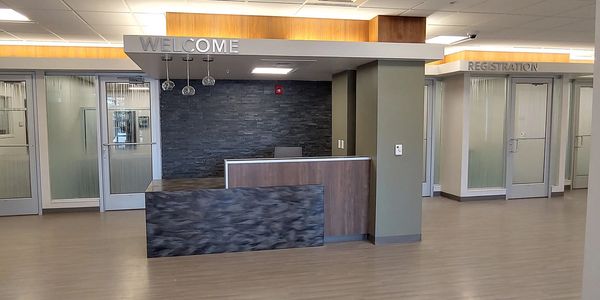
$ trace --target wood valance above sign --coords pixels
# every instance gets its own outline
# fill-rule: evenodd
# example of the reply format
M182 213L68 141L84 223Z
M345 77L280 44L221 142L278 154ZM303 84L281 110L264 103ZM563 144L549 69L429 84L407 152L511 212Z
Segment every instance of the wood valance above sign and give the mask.
M213 14L176 13L167 12L166 16L167 30L167 36L200 36L216 38L245 39L270 39L365 42L425 43L426 17L378 16L370 20L356 20L286 17Z

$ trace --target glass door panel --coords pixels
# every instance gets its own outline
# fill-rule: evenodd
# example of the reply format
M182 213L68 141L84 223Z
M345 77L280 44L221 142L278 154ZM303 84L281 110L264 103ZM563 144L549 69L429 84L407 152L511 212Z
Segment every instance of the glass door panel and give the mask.
M97 202L100 196L99 169L98 162L99 158L98 139L98 111L97 78L93 76L46 76L47 101L48 143L51 191L51 200L68 200L93 199Z
M31 150L33 146L33 130L31 122L33 116L30 108L31 102L27 99L32 99L31 78L18 79L0 75L0 216L12 215L35 214L39 213L39 201L37 197L35 181L35 169L36 165L35 158Z
M151 106L150 83L133 83L108 80L103 82L103 102L105 118L103 140L103 163L105 170L105 186L104 209L108 210L127 209L137 209L144 208L144 192L153 178L152 167L152 152L154 145L152 141Z
M511 101L511 126L508 149L509 177L507 189L508 198L547 197L549 186L548 182L549 154L550 109L552 85L552 79L514 79L512 87L513 93Z
M575 130L573 176L573 188L577 189L586 188L588 187L588 181L590 158L590 153L592 134L592 116L593 88L590 86L584 86L578 85L576 87L575 102Z

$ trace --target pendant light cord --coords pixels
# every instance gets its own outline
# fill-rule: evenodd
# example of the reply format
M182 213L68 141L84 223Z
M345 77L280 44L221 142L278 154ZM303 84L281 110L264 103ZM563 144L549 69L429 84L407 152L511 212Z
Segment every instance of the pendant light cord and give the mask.
M210 78L210 55L206 56L208 57L207 64L207 73L209 74L207 74Z
M186 60L186 65L187 81L187 85L189 86L190 75L189 74L189 60Z
M169 65L168 60L165 60L166 66L166 78L168 82L169 80Z

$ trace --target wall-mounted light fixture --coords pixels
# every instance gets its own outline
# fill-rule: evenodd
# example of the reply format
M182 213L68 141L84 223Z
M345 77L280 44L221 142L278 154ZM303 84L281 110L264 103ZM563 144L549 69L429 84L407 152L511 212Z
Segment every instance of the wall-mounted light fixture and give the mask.
M193 61L193 57L192 59L189 55L183 58L184 59L182 60L186 62L187 84L182 90L182 94L186 96L191 96L195 95L195 88L190 85L190 81L189 66L190 61Z

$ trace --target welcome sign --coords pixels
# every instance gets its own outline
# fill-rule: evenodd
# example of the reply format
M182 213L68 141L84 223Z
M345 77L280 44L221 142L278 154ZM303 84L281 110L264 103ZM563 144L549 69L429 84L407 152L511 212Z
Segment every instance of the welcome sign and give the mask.
M146 36L139 36L139 43L143 52L156 53L168 53L199 54L239 54L239 40L231 39L196 38L168 37Z

